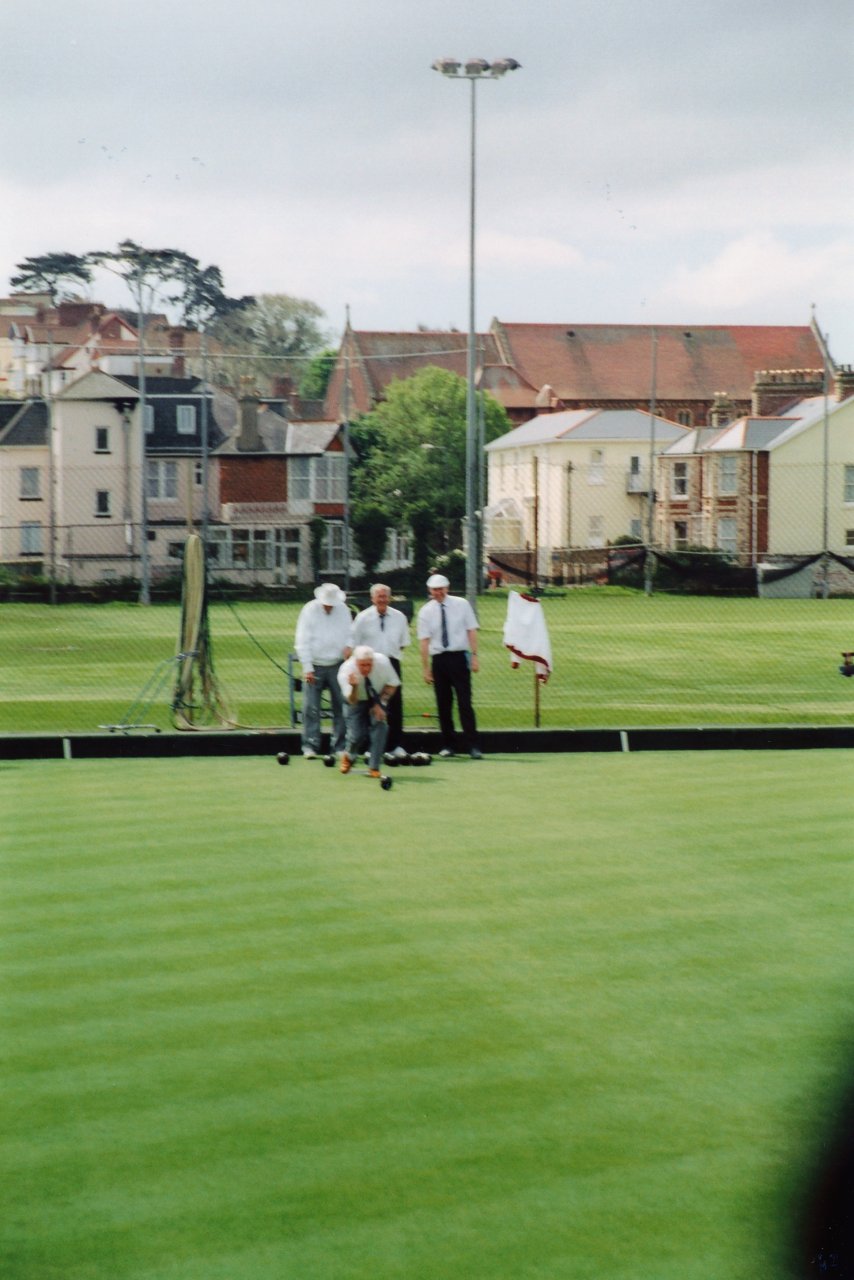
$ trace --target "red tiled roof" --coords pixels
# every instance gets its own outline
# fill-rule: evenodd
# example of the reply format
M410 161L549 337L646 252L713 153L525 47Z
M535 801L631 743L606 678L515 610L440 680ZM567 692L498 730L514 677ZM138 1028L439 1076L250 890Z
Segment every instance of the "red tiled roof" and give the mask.
M640 400L650 395L652 362L652 333L657 334L656 393L661 400L709 400L715 391L725 391L733 398L748 399L757 370L813 368L821 364L821 354L809 326L686 326L527 324L494 322L491 328L504 362L514 367L535 388L549 382L560 400Z
M351 416L368 411L383 395L388 384L396 379L405 379L428 366L440 367L465 377L467 370L467 334L456 331L430 331L402 332L349 330L344 336L337 365L331 377L324 408L325 416L337 419L341 416L345 374L345 357L349 359L349 411ZM500 363L496 346L491 334L480 334L478 338L477 363Z

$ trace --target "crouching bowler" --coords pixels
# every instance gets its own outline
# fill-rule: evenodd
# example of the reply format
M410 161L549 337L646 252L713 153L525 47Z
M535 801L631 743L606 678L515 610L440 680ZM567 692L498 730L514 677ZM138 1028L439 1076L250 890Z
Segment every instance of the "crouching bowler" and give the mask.
M347 733L346 750L342 753L340 767L342 773L348 773L358 752L368 744L369 752L369 776L379 777L388 734L388 707L390 699L396 696L400 682L389 658L366 645L357 645L349 658L342 663L338 673L338 680L344 702Z

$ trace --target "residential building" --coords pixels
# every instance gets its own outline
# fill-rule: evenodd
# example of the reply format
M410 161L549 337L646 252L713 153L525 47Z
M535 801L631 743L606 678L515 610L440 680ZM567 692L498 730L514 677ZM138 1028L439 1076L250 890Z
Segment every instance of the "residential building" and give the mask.
M329 575L344 574L344 526L346 474L341 428L335 423L287 421L272 404L236 400L191 378L146 378L144 414L137 376L116 377L95 369L72 382L50 400L0 401L0 562L20 572L45 572L73 584L140 575L144 536L152 583L180 570L186 533L203 525L217 575L255 582L290 583L314 580L313 538L320 536L321 569Z
M240 400L238 428L215 450L217 485L217 519L208 530L208 548L218 572L252 569L257 580L286 584L311 581L314 575L312 539L317 519L323 522L319 549L321 573L330 577L345 574L345 524L347 467L342 428L334 421L291 422L267 404L248 397Z
M817 555L826 550L842 556L854 556L854 375L849 367L839 367L829 396L808 395L778 408L776 414L747 414L723 426L691 432L669 446L661 458L656 541L673 552L702 547L722 551L740 563L749 565ZM791 388L812 383L809 370L799 379L796 372L787 373L778 384ZM758 375L756 404L763 408L761 390L776 383L765 373Z
M485 515L485 543L489 561L506 576L517 572L523 577L573 577L572 564L582 549L601 549L621 538L645 542L650 512L650 468L660 451L686 435L686 428L638 409L583 409L542 414L486 445L490 502Z

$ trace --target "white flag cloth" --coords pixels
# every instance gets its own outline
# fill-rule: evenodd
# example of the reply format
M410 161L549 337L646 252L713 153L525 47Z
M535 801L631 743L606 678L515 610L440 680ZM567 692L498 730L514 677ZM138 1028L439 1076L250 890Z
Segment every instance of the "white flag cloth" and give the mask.
M503 635L504 644L511 652L511 667L517 668L522 660L534 661L537 677L543 683L547 682L552 670L552 658L550 641L541 602L535 597L511 591L508 595L508 606Z

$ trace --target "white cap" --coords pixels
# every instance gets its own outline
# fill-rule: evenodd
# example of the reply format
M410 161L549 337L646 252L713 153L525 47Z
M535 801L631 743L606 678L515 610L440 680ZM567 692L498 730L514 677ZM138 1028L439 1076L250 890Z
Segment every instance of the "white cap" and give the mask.
M443 575L439 574L433 574L428 579L426 585L428 589L444 588L446 589L450 587L449 579Z

